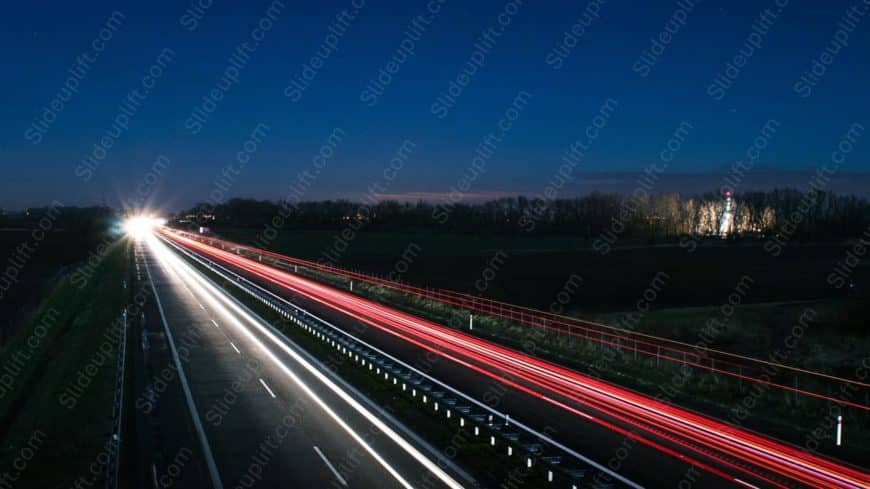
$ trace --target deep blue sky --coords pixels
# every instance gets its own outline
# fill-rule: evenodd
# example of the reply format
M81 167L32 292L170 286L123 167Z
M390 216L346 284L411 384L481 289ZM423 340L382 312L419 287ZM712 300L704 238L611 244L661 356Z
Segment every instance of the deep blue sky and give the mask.
M682 120L695 125L667 172L704 174L712 183L743 155L765 121L774 118L782 124L756 163L757 175L748 174L745 188L770 186L782 171L809 170L827 161L851 123L870 126L870 18L861 19L809 98L799 97L791 87L831 40L839 20L854 2L792 1L775 21L723 100L709 97L706 87L740 49L760 11L774 2L699 1L645 79L631 68L678 7L675 2L608 0L558 71L544 60L586 8L587 2L529 2L521 7L445 120L431 115L430 104L462 67L482 29L494 24L504 2L448 0L374 108L360 102L360 93L395 52L412 17L426 10L425 2L368 0L297 104L283 95L284 89L321 44L336 13L351 7L351 0L310 2L309 6L287 4L201 132L192 135L184 121L217 82L234 48L247 39L270 2L215 0L192 32L180 22L187 8L207 0L187 2L7 2L0 20L5 69L0 80L0 162L0 207L16 209L57 200L70 205L117 201L135 190L158 154L171 159L153 202L173 209L206 199L219 170L232 161L257 123L266 123L271 130L226 196L281 198L336 126L347 134L330 162L305 195L310 198L357 197L375 180L404 138L416 142L416 149L390 188L391 194L445 193L468 168L480 138L494 129L518 90L531 92L531 100L472 187L472 193L539 193L558 167L560 155L581 135L608 96L618 100L619 106L578 167L577 181L562 190L566 196L597 188L657 161L660 150ZM165 47L177 54L88 183L75 176L75 169L111 124L121 102ZM61 89L77 56L86 52L114 9L126 17L37 145L25 133ZM853 172L870 172L870 140L859 140L839 171L854 183ZM709 190L685 183L685 192ZM586 176L605 171L609 180Z

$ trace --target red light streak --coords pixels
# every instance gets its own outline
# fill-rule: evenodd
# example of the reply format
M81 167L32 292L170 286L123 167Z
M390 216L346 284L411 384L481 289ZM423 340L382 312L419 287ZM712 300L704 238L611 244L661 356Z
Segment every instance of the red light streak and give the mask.
M746 431L655 400L509 349L297 276L272 267L177 235L164 233L167 238L214 259L227 263L349 315L426 350L435 352L461 365L570 412L590 416L564 400L575 403L680 446L704 458L779 487L789 487L767 474L775 474L786 479L817 487L867 487L870 480L867 474ZM703 461L692 458L658 442L641 436L594 415L591 421L630 437L672 456L687 460L698 467L730 480L734 477ZM749 469L737 461L753 465L753 469Z
M869 406L756 377L743 372L758 372L767 367L833 381L841 384L841 390L852 387L869 388L870 384L827 374L737 354L726 352L593 322L580 320L451 291L417 287L331 266L287 256L248 246L177 230L172 230L175 234L184 235L195 240L269 257L277 261L297 265L431 299L471 311L504 318L509 320L603 344L628 349L645 356L693 367L782 390L839 404L862 410L870 410ZM718 368L713 365L728 366L733 369ZM707 352L702 355L697 350ZM711 363L705 366L704 361Z

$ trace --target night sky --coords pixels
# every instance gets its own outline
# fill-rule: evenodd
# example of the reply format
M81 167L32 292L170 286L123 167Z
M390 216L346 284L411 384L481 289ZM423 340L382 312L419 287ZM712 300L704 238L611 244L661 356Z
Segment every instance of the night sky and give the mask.
M465 194L470 199L516 194L536 195L553 177L568 146L584 136L608 98L617 102L558 196L629 189L636 173L656 162L681 123L689 123L658 191L712 191L734 163L743 159L769 119L779 123L748 171L739 190L785 184L801 187L810 171L829 160L850 128L870 126L870 11L864 1L723 1L633 2L618 0L583 2L396 1L356 0L295 2L197 0L165 2L6 2L0 21L4 47L0 121L0 208L17 209L58 201L66 205L113 204L144 188L151 205L174 210L208 198L227 164L238 170L220 186L222 197L282 198L322 150L332 154L315 178L306 178L304 198L360 198L378 180L405 140L413 142L406 162L380 194L398 198L439 198L466 175L487 133L500 131L499 124L508 112L516 116ZM852 138L831 188L859 192L870 168L870 134ZM465 83L447 111L442 108L452 80ZM808 84L800 78L821 58L825 73ZM387 84L377 82L381 70L395 70ZM517 95L527 92L524 105L511 113ZM247 142L249 150L242 168L237 161ZM162 157L159 179L151 168Z

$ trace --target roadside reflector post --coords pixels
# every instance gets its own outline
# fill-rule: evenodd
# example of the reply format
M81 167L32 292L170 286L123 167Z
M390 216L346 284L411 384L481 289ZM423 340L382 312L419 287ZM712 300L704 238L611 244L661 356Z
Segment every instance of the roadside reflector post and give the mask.
M473 330L473 314L469 314L469 330Z
M508 456L512 456L513 453L512 446L508 446L507 449L507 454Z
M836 446L841 446L842 442L842 415L838 415L837 418L836 440Z

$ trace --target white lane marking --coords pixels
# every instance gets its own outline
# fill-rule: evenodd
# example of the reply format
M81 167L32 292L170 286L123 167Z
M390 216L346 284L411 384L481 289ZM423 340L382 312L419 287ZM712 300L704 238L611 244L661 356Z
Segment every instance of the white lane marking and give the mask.
M179 376L190 413L202 447L203 452L212 482L215 489L223 489L222 482L206 435L197 411L190 388L179 357L157 290L152 277L149 265L146 260L146 271L165 330L175 366ZM152 251L158 251L153 246Z
M327 466L343 486L347 487L348 485L346 481L330 462L327 458L317 446L313 446L313 448Z
M272 398L276 398L276 396L274 393L265 382L261 377L259 380L260 382L266 390L271 396Z
M399 474L397 470L393 467L295 373L266 346L242 321L243 320L253 326L318 380L364 418L432 473L447 486L453 489L462 489L463 486L371 412L290 347L277 338L277 330L270 331L268 323L249 314L234 298L230 298L227 292L219 290L213 282L174 254L164 245L152 236L151 243L155 249L160 248L163 257L177 267L177 271L184 274L213 307L225 315L230 323L235 326L259 347L263 355L270 359L355 441L379 463L399 484L408 489L413 489L412 485Z
M204 306L200 303L198 303L199 307L203 310L205 310Z
M219 327L218 323L214 322L216 321L212 319L211 321L215 327L219 328Z
M230 342L230 344L235 351L239 354L241 354L240 350L239 350L233 342Z

